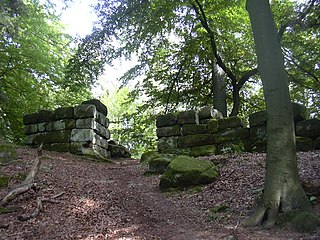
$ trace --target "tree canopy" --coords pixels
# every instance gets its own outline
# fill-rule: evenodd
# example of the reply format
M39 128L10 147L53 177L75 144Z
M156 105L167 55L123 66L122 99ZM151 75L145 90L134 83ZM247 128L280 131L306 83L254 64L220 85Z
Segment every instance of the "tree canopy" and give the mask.
M145 95L148 99L146 106L159 107L159 111L170 111L179 108L191 108L206 105L217 105L217 89L221 89L218 84L216 79L220 79L220 83L226 91L226 95L227 109L229 115L239 115L264 108L261 92L257 82L259 78L257 74L257 66L253 43L250 33L250 27L244 0L232 1L200 1L196 0L180 1L170 1L113 0L109 1L100 1L96 8L99 19L93 32L84 39L73 59L73 63L86 62L82 64L71 64L73 73L88 71L97 77L98 71L104 63L112 63L112 60L121 57L129 58L133 55L138 55L138 64L124 74L120 81L124 84L135 79L136 87L133 92L133 96ZM316 17L319 10L319 2L314 0L300 5L294 1L272 1L273 12L279 28L286 60L286 69L290 77L293 100L306 104L314 112L319 93L319 54L316 53L319 39L319 21ZM88 60L91 67L85 67Z
M0 106L0 127L1 134L12 140L19 141L23 138L23 129L22 118L24 114L33 112L43 109L51 109L58 106L65 106L79 102L91 94L86 87L89 86L82 82L77 82L70 78L66 78L65 69L66 64L72 53L72 49L69 45L72 39L63 32L63 28L58 17L53 14L49 5L42 4L37 0L18 0L12 1L6 0L0 2L0 95L1 99Z

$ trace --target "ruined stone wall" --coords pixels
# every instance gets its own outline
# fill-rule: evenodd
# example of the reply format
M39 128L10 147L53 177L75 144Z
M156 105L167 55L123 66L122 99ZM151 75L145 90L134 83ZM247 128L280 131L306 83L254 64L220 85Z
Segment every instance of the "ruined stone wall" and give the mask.
M76 154L83 154L107 158L111 157L108 148L108 139L110 139L109 122L107 116L108 112L107 107L98 100L93 99L84 102L80 105L73 107L69 107L59 108L53 111L44 110L24 116L25 131L26 135L25 144L32 146L37 146L43 142L43 149L50 150L75 153Z
M198 156L212 154L219 154L227 152L238 152L242 151L253 152L266 152L266 147L267 134L266 125L266 112L262 111L249 115L249 127L247 127L243 120L237 117L222 118L222 115L216 110L209 107L204 107L198 111L194 110L157 116L156 122L159 152L185 154L193 156ZM306 108L298 104L293 104L294 117L296 132L297 151L311 151L315 149L320 149L320 119L307 119Z

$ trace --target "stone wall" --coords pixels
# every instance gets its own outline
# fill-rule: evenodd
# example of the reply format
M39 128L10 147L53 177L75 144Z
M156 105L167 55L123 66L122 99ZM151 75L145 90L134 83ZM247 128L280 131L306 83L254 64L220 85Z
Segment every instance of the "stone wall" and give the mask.
M107 107L98 100L93 99L84 102L80 105L73 107L69 107L59 108L53 111L44 110L24 116L25 131L26 135L25 144L32 146L37 146L43 142L43 149L89 155L105 158L110 158L110 153L108 143L110 138L109 123L107 116L108 112Z
M253 152L265 152L267 135L266 124L266 112L263 111L252 114L248 117L249 121L249 126L248 128L241 118L237 117L222 118L222 115L216 110L209 107L204 107L198 111L194 110L157 116L156 122L158 142L158 152L185 154L193 156L198 156L212 154L220 154L226 152L238 152L242 151ZM315 149L320 149L320 119L307 119L306 109L301 105L293 103L294 119L295 120L297 149L299 151L311 151Z

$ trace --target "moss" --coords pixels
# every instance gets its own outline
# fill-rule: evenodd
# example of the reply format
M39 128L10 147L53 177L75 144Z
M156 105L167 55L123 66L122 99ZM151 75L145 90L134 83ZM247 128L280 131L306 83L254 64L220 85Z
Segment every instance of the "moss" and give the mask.
M146 172L157 174L162 174L166 171L168 166L171 163L173 156L172 154L171 156L167 154L160 157L155 158L149 161L149 170Z
M307 211L294 210L289 212L279 214L277 220L277 224L279 227L283 227L290 226L295 230L299 232L313 232L317 230L317 229L320 225L320 217L315 214L311 212Z
M0 187L7 187L9 182L10 177L6 176L0 176Z
M292 226L296 231L301 232L313 232L317 230L317 229L320 225L320 217L315 214L311 212L309 212L299 211L294 217L291 222Z
M194 157L203 156L214 155L216 152L216 146L214 145L206 145L204 146L200 146L191 148L190 151L190 155Z
M3 214L15 212L22 209L20 208L22 207L16 206L8 206L6 207L0 207L0 214Z
M169 164L168 169L160 178L160 189L165 190L171 188L176 188L183 189L190 186L206 184L214 181L217 176L217 172L214 165L208 161L201 161L194 158L187 156L181 155L177 157Z
M157 151L146 151L148 152L144 152L141 157L140 162L140 163L145 164L146 164L151 160L155 158L159 157L162 155Z
M221 205L217 205L209 209L208 218L209 221L214 221L214 222L218 221L221 222L221 220L227 220L228 216L226 216L226 213L230 212L230 207L228 205L224 204L219 204Z

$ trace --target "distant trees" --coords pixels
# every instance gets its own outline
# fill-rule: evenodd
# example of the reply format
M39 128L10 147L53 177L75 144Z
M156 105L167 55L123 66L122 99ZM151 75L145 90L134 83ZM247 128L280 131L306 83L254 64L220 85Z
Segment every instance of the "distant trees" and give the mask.
M148 97L146 106L155 107L164 112L179 108L190 108L206 105L214 105L225 114L234 115L251 112L264 107L263 98L257 82L259 80L253 42L250 33L250 26L248 17L245 11L245 1L205 1L191 0L181 1L101 0L96 8L99 18L94 31L84 39L72 61L70 68L74 74L91 72L95 76L99 76L99 70L104 64L121 57L129 58L133 55L138 55L138 64L124 74L121 79L123 84L136 79L137 83L133 96L144 95ZM299 5L292 0L282 1L272 1L277 24L281 29L281 34L286 61L286 69L290 75L290 87L292 91L292 96L298 101L314 107L308 100L319 101L319 75L318 66L319 54L311 54L301 55L301 50L314 51L317 47L311 47L314 42L318 47L318 19L315 17L319 10L318 1L309 1L305 4Z
M23 134L23 129L22 118L24 114L36 111L40 109L50 109L59 106L63 106L77 103L90 95L87 85L83 82L75 82L73 79L65 78L65 67L68 59L71 55L72 51L68 44L72 41L72 38L64 33L58 17L50 13L50 6L41 4L38 0L30 0L26 1L18 0L5 0L0 2L0 116L0 134L13 141L21 141Z

